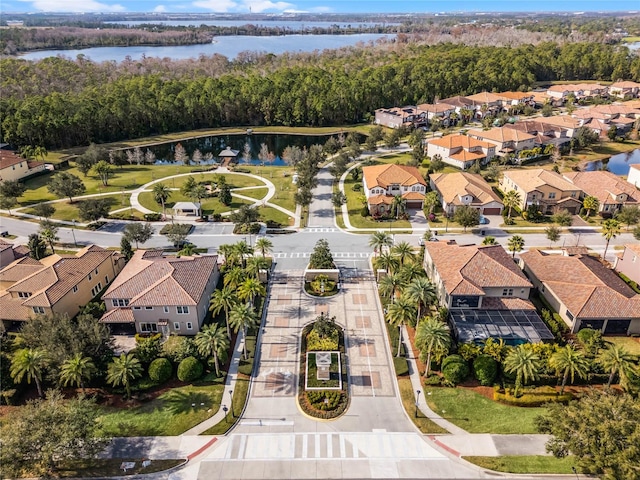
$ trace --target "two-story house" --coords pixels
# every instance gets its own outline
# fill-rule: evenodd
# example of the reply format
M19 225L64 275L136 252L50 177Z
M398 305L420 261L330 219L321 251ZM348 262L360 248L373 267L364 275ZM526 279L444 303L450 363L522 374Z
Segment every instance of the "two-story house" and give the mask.
M526 120L524 121L519 121L513 124L508 123L504 125L504 128L517 130L535 136L535 146L544 146L549 145L560 146L570 142L570 138L567 133L567 129L559 126L547 124L534 120Z
M640 206L640 192L633 185L610 172L604 171L586 171L584 172L568 172L563 174L564 178L581 190L580 198L583 199L587 196L592 196L597 198L600 202L599 213L608 213L612 215L619 211L625 206Z
M0 181L13 181L22 179L41 172L45 171L45 163L31 160L27 160L21 157L12 151L0 149Z
M29 250L26 246L22 245L14 245L0 238L0 268L4 268L16 260L26 256L29 252Z
M481 119L490 114L493 115L497 113L502 109L503 103L503 98L496 94L485 91L477 94L465 96L467 99L473 102L476 118Z
M501 127L496 127L486 130L472 129L467 132L467 135L476 139L496 145L496 155L503 156L510 154L517 154L519 151L534 148L536 143L536 137L527 133L518 130Z
M524 105L535 107L534 95L530 92L521 92L507 91L498 93L496 95L501 98L503 109L508 111L509 108L513 106Z
M435 104L421 104L417 106L418 112L431 124L435 122L441 122L443 126L448 127L451 114L456 112L456 106L441 103Z
M406 106L402 107L383 108L375 110L375 124L396 129L406 126L418 126L426 124L426 120L416 106Z
M406 202L406 207L413 209L422 209L426 190L426 182L417 168L403 165L389 164L385 165L367 166L362 168L363 176L363 186L370 213L375 216L384 215L389 212L394 198L400 195Z
M443 210L448 214L453 214L457 208L464 205L473 207L480 211L484 215L497 215L501 214L503 207L501 200L481 175L464 172L458 172L454 173L437 173L429 175L431 189L437 192L442 203Z
M617 255L614 269L618 272L625 275L626 277L640 285L640 244L634 243L636 244L628 244L624 246L624 250L619 254Z
M564 209L573 214L579 213L582 205L580 199L581 189L567 180L561 175L552 171L541 169L506 170L499 184L500 190L505 194L512 190L518 192L520 200L519 208L524 211L531 205L537 205L539 210L544 214L552 214Z
M619 81L610 85L608 90L610 95L624 98L624 97L628 96L632 97L636 97L640 96L640 84L632 81Z
M628 183L633 184L636 188L640 188L640 164L631 164L630 166L629 164L629 169L627 179Z
M217 285L219 276L217 255L187 256L181 257L166 255L161 251L150 251L138 250L126 266L103 295L107 311L100 320L102 323L134 326L137 333L156 333L186 335L194 335L198 333L207 315L210 297Z
M72 317L78 314L82 308L101 292L120 272L124 264L124 258L117 252L92 245L84 248L75 255L63 255L55 254L37 261L29 257L23 257L13 262L0 271L0 316L4 322L23 322L35 315L50 315L54 313L67 314Z
M577 129L583 126L584 120L572 117L568 115L553 115L548 117L540 117L536 119L539 122L544 124L562 128L566 133L567 138L573 138Z
M487 164L490 160L496 156L496 146L492 143L486 142L467 135L455 134L440 137L427 142L427 155L432 158L436 155L440 155L443 162L463 170L472 167L477 161L482 165Z

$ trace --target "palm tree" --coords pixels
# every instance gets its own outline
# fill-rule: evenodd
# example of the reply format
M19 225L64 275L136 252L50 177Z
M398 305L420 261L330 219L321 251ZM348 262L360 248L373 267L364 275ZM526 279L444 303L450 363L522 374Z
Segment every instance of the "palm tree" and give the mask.
M504 206L508 208L508 217L511 218L512 209L519 206L521 202L521 198L519 192L515 190L510 190L505 194L503 198L503 202Z
M256 296L266 296L266 290L264 286L261 282L255 278L249 277L244 280L238 287L238 297L244 300L248 300L253 308Z
M194 244L190 243L186 243L178 253L178 255L183 256L188 256L199 255L195 248L197 248Z
M384 269L388 273L395 271L400 265L399 259L390 252L381 253L380 256L374 260L375 266L379 269Z
M624 347L614 344L609 344L606 348L601 350L596 358L596 362L603 367L604 370L610 372L607 388L611 385L616 374L618 374L620 378L620 384L626 384L629 374L633 372L635 368L636 357L628 352Z
M399 272L398 272L407 284L420 277L424 277L426 274L423 268L420 264L416 262L411 262L413 263L408 263L400 268Z
M402 326L408 324L413 318L415 314L414 304L407 298L403 296L401 297L394 303L388 307L387 318L390 324L398 327L399 331L398 347L396 356L400 357L402 340Z
M36 385L39 397L43 396L41 383L43 372L47 365L48 361L46 354L43 350L28 348L15 351L11 362L10 373L12 379L19 384L25 377L29 385L33 379Z
M392 254L396 256L399 260L402 267L407 260L414 261L416 257L412 246L408 242L404 241L393 246L391 250Z
M203 327L200 332L199 331L195 337L195 344L199 354L205 357L209 357L213 356L216 370L216 376L220 377L219 356L222 355L229 347L230 342L227 337L228 333L226 328L215 323Z
M392 201L391 208L391 213L395 217L397 221L398 217L406 211L406 200L400 195L395 195Z
M488 237L485 237L482 243L482 245L497 245L498 243L495 238L496 237L490 236L486 236Z
M430 282L427 278L420 277L412 280L409 284L404 292L411 301L417 304L417 320L416 324L418 324L422 314L422 307L427 308L435 303L437 299L437 292L434 284Z
M209 310L216 316L223 309L225 313L226 328L229 341L231 338L231 331L229 327L229 311L238 303L238 299L233 288L225 286L224 288L214 291L211 297Z
M593 196L586 196L583 201L583 206L587 211L587 216L586 214L587 219L590 215L592 210L593 211L597 211L599 207L600 204L598 198Z
M519 235L513 235L508 241L508 250L512 252L512 258L515 258L515 253L520 251L524 248L525 242L524 238Z
M562 382L560 394L564 394L564 390L568 378L571 377L571 383L573 383L576 374L580 378L585 378L589 370L589 362L584 353L575 349L572 345L567 345L561 348L552 355L549 359L549 366L556 370L557 374L562 373Z
M380 292L383 296L388 297L393 302L395 302L395 299L400 290L405 284L404 279L398 273L394 273L383 277L380 281L379 286Z
M66 386L70 384L81 387L83 394L85 390L84 380L90 380L92 374L96 372L96 368L95 365L90 357L83 357L82 353L78 353L73 357L68 359L62 364L60 374L60 380L63 385Z
M261 252L263 259L266 255L266 254L271 252L273 247L273 243L267 238L265 237L261 237L256 240L255 248Z
M388 233L382 231L378 231L370 235L369 246L372 247L376 256L381 253L384 247L391 247L393 243L392 238Z
M234 244L234 249L236 253L241 260L243 269L246 263L246 257L252 256L254 253L254 249L245 242L247 241L240 241Z
M606 262L606 255L611 238L616 238L619 233L620 235L620 224L617 220L613 219L606 219L602 224L602 234L606 241L605 252L604 250L603 258Z
M244 343L243 341L244 356L245 361L248 359L246 345L247 344L246 335L247 329L257 327L259 323L259 319L251 306L245 303L240 303L231 308L230 323L236 333L242 328Z
M432 317L428 317L419 323L416 329L415 342L416 346L422 351L426 350L426 364L425 377L429 375L432 355L434 351L448 349L451 343L451 339L448 326L437 318Z
M53 254L55 254L54 243L60 239L57 235L58 227L54 224L48 220L41 222L40 226L39 234L42 239L48 243L51 249Z
M132 353L127 354L123 354L118 357L114 357L112 361L108 366L107 376L106 378L107 382L115 387L118 386L122 386L125 388L127 398L130 398L130 387L131 381L142 376L143 370L141 363Z
M224 273L223 282L225 287L229 287L233 289L237 288L244 280L247 276L247 272L242 268L237 266L232 268Z
M165 214L165 204L171 195L171 191L168 186L162 183L156 183L153 187L152 192L154 199L155 203L161 204L163 212L163 217Z
M251 257L247 260L246 265L246 270L251 274L258 280L260 270L266 270L268 267L268 263L265 257Z
M519 390L524 383L538 379L541 368L541 359L533 350L523 345L519 345L509 351L503 364L506 372L516 374L516 379L514 396L518 396Z

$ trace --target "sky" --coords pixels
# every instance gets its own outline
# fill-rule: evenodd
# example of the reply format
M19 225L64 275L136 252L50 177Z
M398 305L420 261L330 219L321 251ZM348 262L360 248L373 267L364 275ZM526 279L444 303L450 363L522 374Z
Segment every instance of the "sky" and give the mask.
M155 12L178 13L250 13L286 13L290 12L327 13L410 13L423 12L434 13L443 11L455 12L564 11L640 11L640 0L618 0L614 2L604 2L600 0L524 0L520 1L508 0L449 0L445 2L430 0L0 0L0 13L17 12Z

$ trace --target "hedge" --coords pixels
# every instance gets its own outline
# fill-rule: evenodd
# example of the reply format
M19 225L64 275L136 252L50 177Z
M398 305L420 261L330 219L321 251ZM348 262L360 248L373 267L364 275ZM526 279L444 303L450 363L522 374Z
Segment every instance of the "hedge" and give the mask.
M203 373L203 367L201 363L194 357L188 357L181 361L178 367L177 374L179 380L185 382L191 382L201 377Z
M493 396L494 400L504 404L525 407L538 407L548 403L561 403L566 404L574 398L573 394L565 392L565 393L561 395L552 387L537 387L535 392L525 393L518 397L513 396L508 389L506 391L496 390Z
M479 355L473 362L473 369L475 378L484 386L492 385L497 375L498 369L497 361L493 358L487 355Z
M150 379L158 384L163 384L171 378L173 372L173 368L171 362L166 358L158 358L152 361L148 369L148 374Z

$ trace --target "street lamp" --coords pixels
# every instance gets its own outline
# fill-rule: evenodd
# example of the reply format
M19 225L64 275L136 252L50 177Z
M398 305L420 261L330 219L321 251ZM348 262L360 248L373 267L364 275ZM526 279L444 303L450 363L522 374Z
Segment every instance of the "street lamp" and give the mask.
M419 389L415 391L417 395L416 398L415 407L415 411L414 418L417 418L418 413L419 397L421 392Z
M75 235L74 228L76 225L76 221L74 218L72 221L72 225L71 230L74 242L75 247L77 247L77 243Z
M228 409L226 405L222 405L223 413L224 411L225 419L226 423L230 423L229 422L227 415Z
M233 390L230 389L229 392L230 400L230 404L231 408L232 418L235 418L233 403Z
M578 474L575 466L572 466L571 468L573 472L576 476L577 479L579 479L579 475Z

